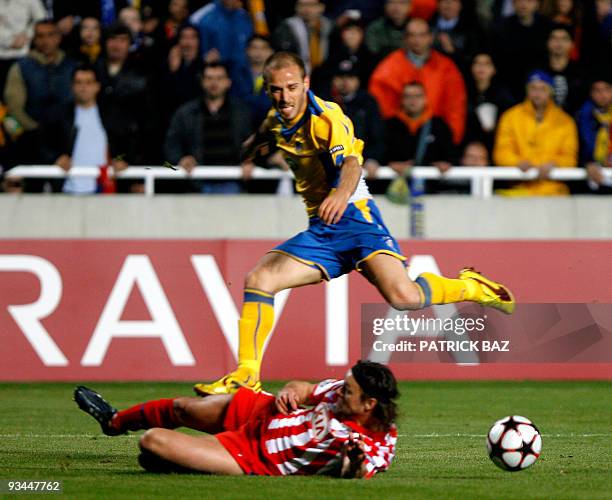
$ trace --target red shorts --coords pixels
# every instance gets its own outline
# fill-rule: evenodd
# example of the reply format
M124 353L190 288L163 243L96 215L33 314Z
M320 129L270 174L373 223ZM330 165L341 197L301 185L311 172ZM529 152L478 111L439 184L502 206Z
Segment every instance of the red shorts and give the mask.
M277 467L266 459L261 452L262 432L272 416L277 413L274 396L266 393L256 393L246 388L239 388L228 407L224 421L224 427L225 431L214 435L234 458L245 474L266 475L281 475Z

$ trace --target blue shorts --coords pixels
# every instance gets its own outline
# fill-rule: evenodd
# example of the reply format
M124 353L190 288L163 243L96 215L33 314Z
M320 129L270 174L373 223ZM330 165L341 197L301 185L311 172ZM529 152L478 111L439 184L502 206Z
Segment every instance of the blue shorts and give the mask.
M349 204L340 221L332 225L325 224L319 217L310 217L309 228L276 247L270 251L285 254L314 268L321 270L325 279L329 280L348 273L354 269L361 271L361 264L377 254L389 254L401 260L406 261L400 250L397 242L390 234L384 223L377 207L372 199L363 199Z

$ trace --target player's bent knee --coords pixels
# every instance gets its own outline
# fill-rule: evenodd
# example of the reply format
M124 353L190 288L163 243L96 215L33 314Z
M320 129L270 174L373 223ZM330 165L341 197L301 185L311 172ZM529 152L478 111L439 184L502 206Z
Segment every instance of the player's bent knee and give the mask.
M275 282L273 273L263 267L257 267L248 273L245 280L245 288L254 288L265 291L275 293Z
M151 428L144 433L141 437L139 443L141 450L145 450L154 453L162 447L165 440L163 433L164 430L160 428Z

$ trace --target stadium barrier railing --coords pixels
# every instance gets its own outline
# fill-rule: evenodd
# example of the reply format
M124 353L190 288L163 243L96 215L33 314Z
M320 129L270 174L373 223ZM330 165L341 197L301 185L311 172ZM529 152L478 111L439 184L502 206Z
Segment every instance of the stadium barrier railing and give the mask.
M443 174L435 167L414 167L411 171L412 178L420 178L428 180L437 180L441 179L470 181L470 196L482 199L490 198L494 193L493 187L494 181L523 181L538 179L538 170L534 168L524 172L516 167L476 167L463 166L451 168ZM155 194L155 179L183 179L188 178L202 180L238 180L242 178L242 169L238 166L197 166L189 173L181 167L170 168L163 166L132 166L118 173L116 178L127 179L144 179L145 194L151 196ZM67 172L57 165L18 165L4 174L10 178L34 178L51 179L71 177L98 177L101 169L96 166L74 166ZM557 168L550 171L549 179L561 181L578 181L587 179L586 171L581 168ZM257 180L280 180L290 178L291 174L283 170L254 167L251 178ZM393 179L398 175L389 167L383 166L377 170L376 179ZM606 180L612 183L612 168L602 169Z

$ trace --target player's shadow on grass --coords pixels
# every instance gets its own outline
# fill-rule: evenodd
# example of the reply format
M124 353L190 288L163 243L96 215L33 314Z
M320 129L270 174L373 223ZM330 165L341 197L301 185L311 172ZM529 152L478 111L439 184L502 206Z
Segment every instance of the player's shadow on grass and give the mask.
M84 459L109 460L114 462L118 459L129 459L132 455L128 453L103 453L95 451L76 451L72 450L68 451L62 450L12 450L6 451L6 450L0 453L10 455L28 455L39 458L47 458L55 460L62 458L67 459L75 459L73 460Z
M122 467L127 462L132 460L132 455L128 453L122 454L115 453L111 454L92 451L62 451L20 450L10 450L1 454L5 455L9 455L16 458L11 466L12 469L30 470L38 470L42 467L49 469L72 470L86 470L92 473L109 471L108 464L116 464ZM138 467L138 463L136 462L133 466ZM120 472L117 470L113 470L113 473Z
M135 470L112 470L113 475L124 476L142 477L145 476L153 478L160 477L189 477L189 478L201 476L201 477L214 478L221 480L231 477L232 480L253 481L253 480L262 481L283 481L284 484L288 481L298 484L306 478L309 484L314 480L321 481L346 481L346 479L325 475L307 476L267 476L249 475L231 476L205 473L196 471L190 472L175 472L159 473L147 471L141 468L136 463Z
M440 479L457 480L474 480L489 481L495 477L491 476L468 476L448 475L440 476L442 475L431 476L431 479L436 479L436 480Z

